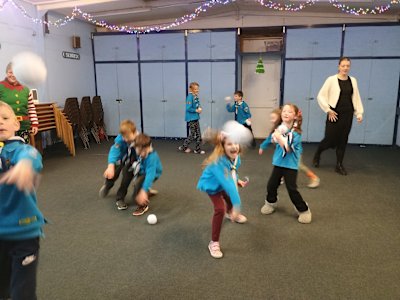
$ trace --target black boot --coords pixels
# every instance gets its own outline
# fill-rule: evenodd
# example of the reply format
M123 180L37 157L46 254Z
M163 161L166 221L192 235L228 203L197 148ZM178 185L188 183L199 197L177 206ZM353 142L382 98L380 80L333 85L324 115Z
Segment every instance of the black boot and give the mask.
M313 165L315 168L319 168L320 162L320 153L317 151L314 156L313 161Z
M342 164L343 163L337 163L335 170L338 173L342 175L347 175L347 171L346 170Z

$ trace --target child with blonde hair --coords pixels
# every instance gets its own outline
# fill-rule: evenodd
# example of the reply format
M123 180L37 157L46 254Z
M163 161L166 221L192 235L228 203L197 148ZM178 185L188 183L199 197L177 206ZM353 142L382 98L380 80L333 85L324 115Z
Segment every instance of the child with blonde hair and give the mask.
M186 153L190 153L191 149L189 148L189 144L195 140L195 147L194 154L205 154L205 151L200 149L201 138L200 123L199 125L200 114L202 113L202 109L198 95L199 91L199 84L196 82L191 82L189 86L189 93L186 99L186 107L185 120L189 129L189 136L185 140L182 146L178 147L178 150Z
M123 120L120 125L120 132L114 141L113 145L110 149L108 157L108 165L103 175L105 179L105 183L101 188L99 192L99 197L106 197L118 178L122 170L122 178L120 186L117 192L116 205L118 210L126 210L128 207L124 200L130 183L134 175L131 169L132 164L137 160L135 149L135 139L138 134L135 123L130 120Z
M214 209L214 213L212 221L212 238L208 246L211 256L215 258L222 258L223 254L220 248L219 240L223 219L225 215L233 222L242 223L247 222L247 218L240 213L241 209L241 202L238 190L238 186L243 187L247 185L248 181L244 181L239 179L237 171L241 163L240 157L241 149L240 145L234 142L227 133L221 132L214 135L213 140L215 147L210 156L204 161L203 165L205 168L199 180L197 187L200 191L207 193L213 203Z
M14 135L20 128L20 124L12 108L4 102L0 101L0 224L0 299L37 299L36 292L36 276L38 264L40 238L42 234L42 227L46 222L37 205L36 189L38 184L38 175L42 168L42 158L38 151L30 145L25 144L23 138Z

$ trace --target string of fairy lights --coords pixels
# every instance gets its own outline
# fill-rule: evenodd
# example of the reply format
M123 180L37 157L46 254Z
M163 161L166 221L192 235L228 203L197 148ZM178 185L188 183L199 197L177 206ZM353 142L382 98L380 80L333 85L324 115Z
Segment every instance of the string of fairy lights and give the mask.
M9 3L25 17L37 24L44 24L50 26L60 27L67 24L76 18L80 17L89 22L97 26L106 28L111 31L127 32L133 34L148 33L153 31L157 32L174 28L191 21L195 19L201 14L217 5L222 6L234 3L237 0L212 0L206 1L200 5L191 13L175 19L173 22L160 25L139 26L135 27L110 24L103 20L99 20L77 7L73 8L71 15L52 21L46 21L39 18L35 18L30 15L23 6L12 0L4 0L0 5L0 9ZM331 5L344 13L357 16L364 15L372 15L381 14L390 10L392 6L400 4L400 0L391 0L384 4L372 8L352 7L346 4L345 1L333 0L328 0ZM321 0L305 0L300 3L281 3L269 0L253 0L258 4L266 8L278 11L298 12L317 3Z

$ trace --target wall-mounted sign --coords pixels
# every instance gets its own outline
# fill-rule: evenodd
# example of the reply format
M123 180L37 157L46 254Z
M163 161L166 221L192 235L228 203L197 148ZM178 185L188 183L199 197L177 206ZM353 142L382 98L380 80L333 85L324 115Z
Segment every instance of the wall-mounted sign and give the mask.
M80 55L77 53L70 52L64 51L63 50L62 55L63 57L69 59L73 59L80 60Z

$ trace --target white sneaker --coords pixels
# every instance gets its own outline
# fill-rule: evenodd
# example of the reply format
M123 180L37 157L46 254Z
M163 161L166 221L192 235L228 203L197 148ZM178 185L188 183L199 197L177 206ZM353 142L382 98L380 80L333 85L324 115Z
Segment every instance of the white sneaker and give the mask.
M246 223L247 221L247 217L241 214L239 214L234 221L237 223L242 224ZM231 217L231 215L230 214L226 214L225 217L230 220L232 220Z
M221 252L219 242L216 242L210 241L208 248L212 257L215 258L221 258L223 257L223 253Z
M309 189L310 188L317 188L319 186L320 182L320 178L318 177L311 179L309 184L307 185Z
M266 215L271 214L275 211L276 203L270 203L265 200L265 204L264 205L261 209L261 213Z
M303 212L299 212L298 222L302 223L303 224L307 224L311 223L312 219L312 215L310 209L306 210L308 211Z

